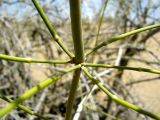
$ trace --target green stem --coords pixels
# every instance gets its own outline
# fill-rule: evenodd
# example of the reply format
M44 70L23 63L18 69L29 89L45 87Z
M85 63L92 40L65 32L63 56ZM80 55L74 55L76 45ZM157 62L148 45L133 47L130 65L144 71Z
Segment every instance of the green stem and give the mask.
M101 15L99 20L98 29L95 42L95 48L97 46L98 42L99 38L98 40L99 36L100 30L104 16L105 11L108 3L108 0L106 0L104 4L104 8L103 6L100 12L100 16ZM92 56L92 60L94 64L95 55L94 53Z
M160 70L151 69L139 67L138 68L134 67L120 66L110 65L102 64L98 64L86 63L82 63L83 66L88 67L95 67L108 68L115 68L121 70L132 70L142 72L146 72L151 73L160 74Z
M73 41L74 45L75 55L74 63L77 64L83 63L84 61L84 49L82 37L82 30L81 13L81 8L80 3L81 5L81 0L70 0L70 14L71 18L72 32ZM65 120L71 120L72 118L72 112L74 101L76 94L76 92L78 85L81 72L81 69L79 69L75 71L73 75L73 78L71 86L70 92L67 103L67 108Z
M93 77L92 76L87 70L85 67L82 67L83 72L87 75L90 79L91 80L104 92L113 100L117 103L123 106L131 109L137 111L137 112L150 117L157 120L160 120L160 116L154 114L139 107L126 101L122 99L117 97L117 96L113 94L103 86L101 82L98 80L97 80Z
M58 44L70 58L73 58L74 56L67 48L63 43L61 38L59 37L54 28L52 25L52 24L43 10L39 2L37 1L39 0L32 0L32 1L34 4L39 13L47 27L51 34L54 39Z
M38 116L36 117L46 120L48 119L34 112L28 108L22 105L18 105L17 107L27 113L31 115ZM14 101L1 94L0 93L0 98L10 103L13 102L14 102Z
M81 14L81 10L80 3L81 5L80 1L82 0L70 0L70 14L71 18L72 32L73 41L74 45L75 55L75 62L76 64L81 63L84 61L84 49L82 37L82 29Z
M76 94L76 92L78 85L81 72L81 70L79 69L75 71L73 77L72 83L71 86L68 100L67 105L67 110L66 108L67 113L65 119L66 120L71 120L72 118L72 112L74 101Z
M152 25L145 27L135 30L129 32L116 36L109 39L108 39L97 46L90 51L86 53L86 57L87 56L92 53L96 51L102 47L107 45L113 42L123 39L127 37L141 32L155 28L160 27L160 24L155 24L157 25Z
M0 59L8 60L18 62L34 63L41 63L56 64L64 64L69 63L72 61L70 60L43 60L39 59L25 58L12 56L1 54L0 55Z
M104 3L104 7L102 7L102 9L100 13L101 13L100 19L99 18L98 31L96 36L95 48L97 46L97 43L98 43L99 33L100 32L100 28L101 28L102 22L104 17L104 14L107 6L108 0L105 1L105 3ZM101 12L102 12L102 13Z
M33 87L25 92L17 99L13 102L8 104L6 107L0 110L0 118L2 117L13 109L17 106L24 101L28 99L35 94L41 90L45 88L51 84L55 82L59 79L64 75L67 73L80 68L81 66L82 65L77 65L73 67L65 70L64 71L63 73L59 73L59 74L52 76L54 77L49 78L46 80Z

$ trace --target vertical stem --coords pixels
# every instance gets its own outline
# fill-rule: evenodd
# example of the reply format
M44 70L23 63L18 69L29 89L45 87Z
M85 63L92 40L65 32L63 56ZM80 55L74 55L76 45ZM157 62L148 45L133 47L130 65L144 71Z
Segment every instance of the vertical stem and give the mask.
M81 69L79 69L75 71L73 75L73 78L70 91L69 98L68 96L67 108L65 120L71 120L72 118L72 112L74 101L76 94L76 92L78 85L81 72Z
M74 63L77 64L83 63L84 61L84 48L82 38L82 31L81 14L81 9L80 4L81 0L70 0L70 14L71 18L72 32L73 41L74 45L75 55ZM74 73L72 82L69 96L67 104L67 107L65 120L71 120L72 118L72 112L74 101L76 94L76 92L78 85L81 72L81 69L79 69L74 72Z
M75 53L75 63L82 63L84 60L84 48L82 38L82 29L81 14L80 1L82 0L70 0L70 14L71 18L72 32L73 41L74 45Z

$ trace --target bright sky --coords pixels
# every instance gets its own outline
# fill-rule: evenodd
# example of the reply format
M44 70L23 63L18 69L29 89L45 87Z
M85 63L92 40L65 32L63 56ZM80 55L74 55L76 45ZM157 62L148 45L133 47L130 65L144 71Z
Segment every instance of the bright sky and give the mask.
M0 7L0 15L3 16L11 16L15 17L16 16L18 18L24 17L25 14L29 14L33 12L33 10L31 6L25 4L19 3L21 4L12 4L14 5L2 4ZM92 17L94 13L93 14L93 9L95 10L99 9L100 3L101 5L101 0L84 0L83 5L83 10L82 8L84 15L84 16L88 16L90 18ZM68 16L69 14L69 4L63 4L65 0L55 0L57 1L53 2L53 6L50 6L50 1L52 0L40 0L42 1L46 4L45 5L49 4L50 7L56 6L60 6L59 9L64 9L63 11L66 16L66 12ZM11 1L9 2L14 2L17 0L8 0L8 2ZM7 9L7 13L6 11Z
M35 8L30 6L31 5L22 4L22 3L20 4L16 4L10 5L4 4L0 5L0 16L6 16L6 17L10 16L20 18L24 18L30 15L35 15L36 12L32 9ZM82 9L83 17L86 17L90 19L95 15L100 8L101 5L103 0L83 0L83 4ZM41 0L41 2L45 4L47 6L48 3L50 7L49 9L51 9L55 7L55 6L59 6L57 7L60 11L62 8L63 12L60 13L62 16L67 17L69 16L69 4L63 3L67 0L55 0L55 2L53 2L53 5L50 5L50 1L52 0ZM106 10L106 14L107 16L114 15L115 10L116 12L117 7L114 1L115 0L109 0L109 2ZM150 12L150 16L160 18L160 9L159 7L156 11L152 11ZM154 3L158 5L160 3L159 0L152 0L152 4L154 4ZM148 0L143 0L143 5L145 5ZM9 2L14 2L17 0L6 0ZM31 1L26 1L28 2L32 5ZM7 13L6 11L7 8ZM51 12L53 12L52 10Z

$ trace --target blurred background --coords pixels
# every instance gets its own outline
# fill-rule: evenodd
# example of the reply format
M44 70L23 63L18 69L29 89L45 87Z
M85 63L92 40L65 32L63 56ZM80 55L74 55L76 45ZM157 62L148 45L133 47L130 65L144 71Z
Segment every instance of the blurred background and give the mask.
M31 0L0 0L0 54L4 54L13 56L26 57L41 59L68 60L67 56L58 45L54 41L42 20L33 5ZM160 0L82 0L82 15L83 37L86 52L95 46L111 37L136 29L150 25L160 23ZM156 28L129 37L100 49L94 54L88 56L85 61L90 62L126 66L151 68L156 69L160 69L160 29ZM121 71L114 69L90 68L89 70L104 83L105 86L122 98L147 110L160 115L160 94L159 90L160 82L160 75L125 70ZM74 120L127 120L150 120L150 119L131 110L123 107L115 103L106 95L98 89L89 81L87 77L82 74L74 109ZM71 65L32 64L24 63L19 63L11 61L0 60L0 93L14 100L26 90L67 67ZM23 103L26 106L39 114L52 120L64 120L67 99L72 78L72 74L68 74L54 84L50 86ZM58 34L69 49L70 51L74 52L71 32L69 4L69 0L39 0L45 12L48 16L53 24ZM37 120L41 119L29 115L18 109L17 109L8 114L3 120ZM92 89L92 93L83 104L83 109L81 112L81 117L76 118L77 114L76 113L78 107L82 102L84 98ZM99 33L98 41L96 42L98 31L104 8L105 10ZM4 100L0 99L0 108L5 107L7 103Z

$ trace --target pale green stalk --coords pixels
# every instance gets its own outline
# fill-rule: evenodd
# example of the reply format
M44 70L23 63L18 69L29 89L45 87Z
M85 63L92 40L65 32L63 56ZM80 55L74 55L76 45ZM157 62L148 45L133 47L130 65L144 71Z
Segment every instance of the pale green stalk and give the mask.
M71 60L52 60L38 59L34 59L27 57L29 58L25 58L12 56L1 54L0 55L0 59L2 59L12 61L18 62L33 63L41 63L56 64L62 64L71 63Z
M73 41L74 45L75 55L74 63L77 64L83 63L84 61L84 49L82 37L82 30L81 13L81 0L70 0L70 14L71 18L72 32ZM72 112L74 101L76 94L76 92L78 85L81 72L81 69L78 69L74 72L73 77L73 78L70 91L67 103L67 107L66 112L65 120L71 120L72 118Z
M152 25L145 27L135 30L122 34L111 38L106 40L94 48L90 51L86 53L86 57L87 56L92 53L96 51L102 47L114 42L125 38L127 37L141 32L155 28L160 27L160 24L155 24L157 25Z
M84 60L84 49L82 37L82 29L81 14L81 10L80 5L81 7L80 3L81 5L80 1L82 0L70 0L70 12L71 20L72 34L74 47L75 53L75 58L74 62L77 64L82 63Z
M31 115L38 116L36 117L46 120L48 119L38 114L26 107L22 105L18 105L17 107L27 113ZM14 101L1 94L0 93L0 98L10 103L13 102L14 102Z
M64 71L63 73L59 73L59 74L52 76L54 77L49 78L46 80L33 87L25 92L17 99L13 102L8 104L6 107L0 110L0 118L2 117L16 107L21 103L28 99L35 94L41 90L52 84L62 77L64 75L67 73L80 68L81 65L77 65L73 67L65 70Z
M107 6L108 0L106 0L104 6L103 8L102 6L102 9L100 13L101 13L100 20L99 18L98 31L96 37L95 48L97 45L99 36L100 30L104 16L105 11Z
M56 64L62 64L71 63L71 60L52 60L38 59L34 59L27 57L29 58L25 58L12 56L1 54L0 55L0 59L9 60L10 61L21 62L25 63L23 62L28 63L41 63Z
M51 34L54 39L63 50L70 58L73 58L74 56L67 48L62 41L62 40L58 35L55 30L52 24L45 13L44 12L39 2L37 1L39 0L32 0L32 1L34 4L39 13L47 27Z
M92 76L87 70L85 67L82 67L83 72L90 78L91 81L92 79L92 83L93 82L104 92L114 101L119 104L123 106L131 109L137 112L150 117L157 120L160 120L160 116L154 114L141 108L140 107L130 103L122 99L117 97L116 95L112 94L109 90L105 88L99 80L97 80L93 77Z
M86 63L82 63L83 66L88 67L95 67L108 68L115 68L121 70L132 70L140 72L146 72L151 73L160 74L160 70L151 69L139 67L137 68L138 67L134 67L120 66L110 65L102 64L98 64Z
M99 20L98 29L97 36L96 34L95 47L96 47L98 43L100 30L104 16L105 11L107 6L108 0L106 0L104 6L104 8L103 6L100 12L100 16L101 15ZM94 63L95 54L93 54L92 56L92 60Z
M67 103L67 107L66 112L65 120L71 120L72 119L72 115L73 109L74 101L76 94L76 93L78 86L79 81L81 72L81 69L79 69L75 71L73 75L73 76L72 80L73 78L72 82L69 95Z

